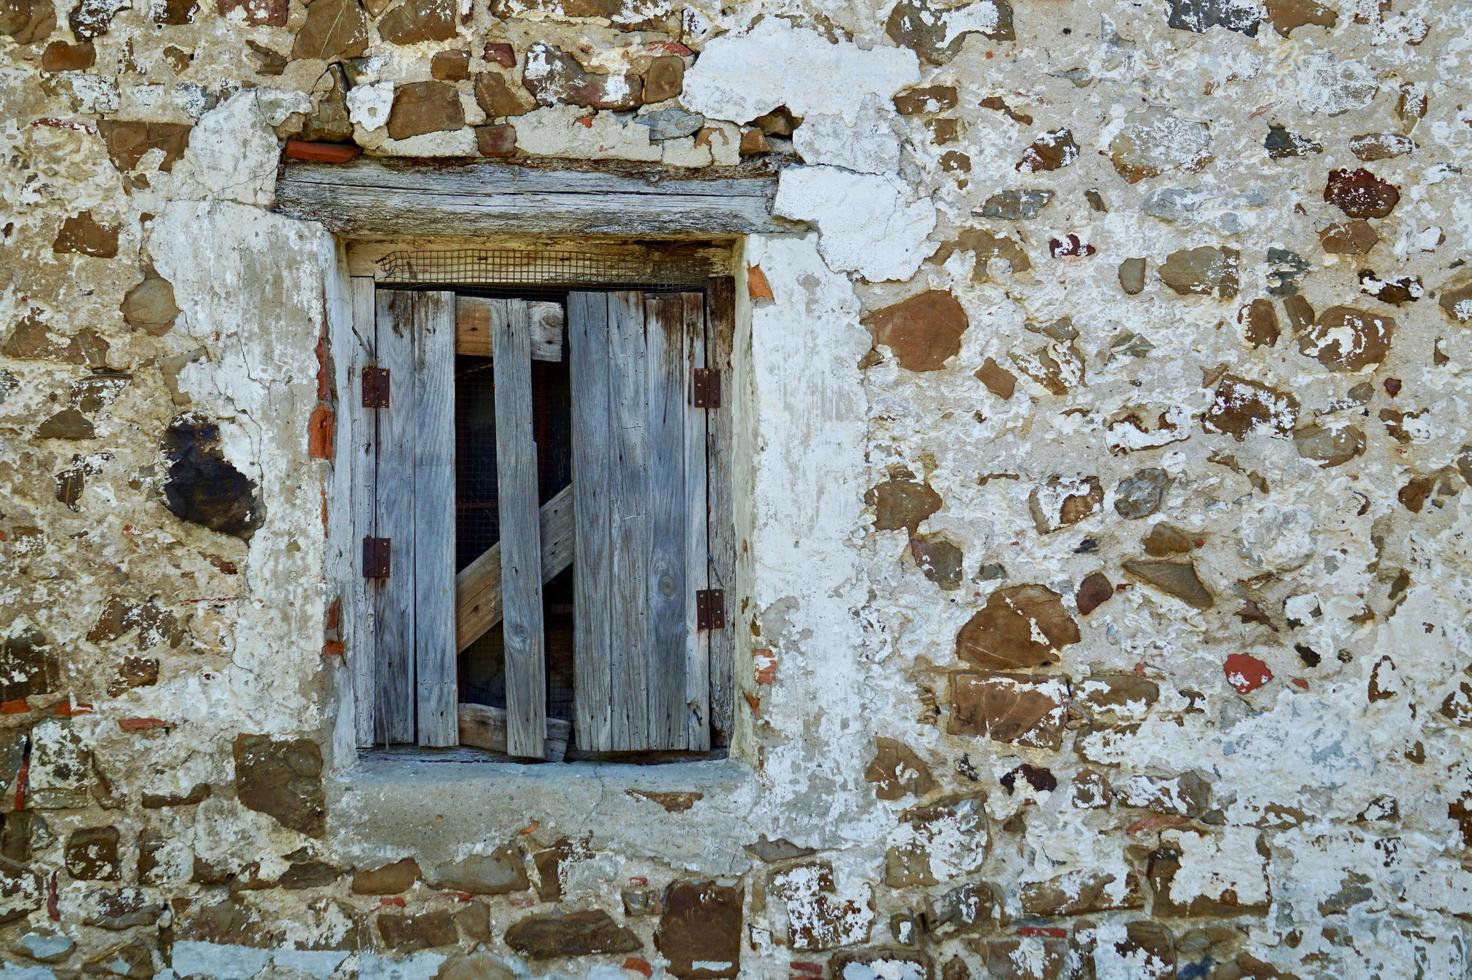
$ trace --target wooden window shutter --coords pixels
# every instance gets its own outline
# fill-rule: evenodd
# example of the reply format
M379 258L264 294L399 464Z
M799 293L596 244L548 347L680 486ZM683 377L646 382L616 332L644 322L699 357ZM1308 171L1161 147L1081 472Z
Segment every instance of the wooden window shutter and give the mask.
M575 529L575 730L578 748L588 751L707 750L709 746L709 634L697 627L697 592L708 588L706 410L694 407L694 370L706 366L705 298L699 292L659 294L627 291L606 293L574 292L568 296L568 323L573 401L573 478Z
M375 557L387 560L387 574L367 580L366 604L372 611L373 676L372 737L375 743L451 746L458 744L455 635L454 296L449 292L376 291L370 351L376 363L363 365L357 376L371 390L352 400L353 411L366 413L363 429L372 451L367 454L371 490L363 517L370 525L363 536L387 542ZM370 561L370 549L365 544L363 561ZM355 308L364 305L364 298L355 297Z

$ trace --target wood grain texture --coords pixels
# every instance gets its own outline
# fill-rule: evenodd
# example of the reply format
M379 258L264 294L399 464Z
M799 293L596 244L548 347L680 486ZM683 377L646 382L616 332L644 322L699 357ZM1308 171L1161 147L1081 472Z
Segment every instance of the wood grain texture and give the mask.
M414 640L414 458L414 356L413 352L414 292L381 290L377 294L376 341L379 367L390 371L390 410L376 410L377 441L375 536L392 539L390 577L373 583L377 623L377 706L375 712L375 741L389 745L415 741L413 680Z
M289 216L320 222L333 232L360 235L470 235L498 233L648 235L747 234L789 231L795 226L771 215L776 183L775 177L673 177L662 171L623 173L545 170L490 162L444 163L431 168L363 159L342 166L289 161L283 166L276 186L276 210Z
M336 394L336 421L332 499L346 511L334 511L334 537L341 536L343 553L339 616L340 634L350 675L357 747L373 745L376 698L376 618L368 581L362 575L361 538L374 535L376 446L374 413L362 407L359 380L363 366L374 363L375 286L371 277L351 277L345 317L333 315L330 339Z
M503 631L508 719L507 752L513 756L539 758L545 753L546 707L540 532L536 455L533 433L529 309L525 301L493 300L491 311L493 344L499 355L493 361L495 396L498 488L504 617Z
M648 749L651 733L647 694L651 681L651 659L649 624L649 541L650 537L648 448L647 349L643 292L617 292L609 294L610 473L609 500L610 515L612 632L609 651L612 710L612 738L615 749L632 751Z
M500 622L503 615L500 548L498 544L488 549L458 573L456 579L456 649L461 652ZM575 533L573 488L569 485L540 507L541 571L543 585L551 581L572 563L575 545Z
M415 399L413 404L414 490L414 584L416 724L418 745L437 747L457 745L457 663L455 643L455 459L454 369L455 295L450 292L418 292L414 294L414 351ZM391 405L389 411L410 409Z
M687 576L688 525L685 452L687 388L686 301L690 294L647 294L645 298L645 472L647 511L647 671L648 733L644 749L679 749L687 747L685 702L688 667L687 649L694 639L685 619L690 593Z
M494 357L490 326L490 299L483 297L457 296L455 311L455 354L488 357ZM562 305L556 302L532 301L530 305L531 339L531 360L554 362L562 360L564 315Z
M483 749L500 754L507 754L507 737L508 715L504 709L479 704L461 703L458 707L459 744ZM563 762L571 735L571 723L561 719L548 718L543 760L551 762Z
M611 579L611 523L609 514L611 419L608 365L609 329L609 298L605 293L575 292L568 295L567 315L573 421L572 439L574 508L576 532L574 577L575 603L574 661L576 745L586 751L609 751L612 746L612 696L609 652L612 634Z
M734 279L725 276L712 278L707 285L707 364L721 373L723 390L720 408L707 413L708 479L708 526L710 587L725 591L727 605L726 628L708 634L710 681L710 724L712 747L728 747L733 729L736 694L734 680L736 622L741 618L736 576L738 550L735 529L732 475L734 428L732 405L737 388L733 368L733 349L735 334L735 310Z
M684 649L686 660L683 722L686 748L695 751L708 751L710 747L710 635L698 628L696 592L709 587L707 439L707 417L712 410L696 408L693 403L693 371L706 366L706 312L703 294L685 294L683 332L685 368L680 407L684 430L684 511L688 515L684 545L687 581L683 611Z

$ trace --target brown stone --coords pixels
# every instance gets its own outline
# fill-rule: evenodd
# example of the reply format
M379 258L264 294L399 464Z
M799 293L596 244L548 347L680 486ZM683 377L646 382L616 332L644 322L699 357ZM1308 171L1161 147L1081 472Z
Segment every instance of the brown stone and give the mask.
M1235 248L1227 247L1202 246L1172 252L1158 270L1160 280L1180 295L1201 295L1229 299L1237 296L1239 279L1239 253Z
M192 125L184 124L132 121L99 120L97 126L113 165L121 172L133 171L147 152L156 149L163 154L157 168L168 173L186 149Z
M642 104L643 81L638 75L612 75L589 72L571 55L553 46L538 41L529 51L523 75L523 84L540 105L549 106L563 103L597 109L630 110Z
M1168 778L1139 775L1114 780L1111 785L1115 802L1125 807L1146 808L1159 813L1177 815L1195 819L1203 815L1210 805L1211 785L1194 772L1187 772L1177 776Z
M676 98L682 93L685 68L684 60L680 56L670 55L654 58L644 72L642 97L644 104L656 103Z
M118 880L120 876L119 833L117 827L107 826L98 828L87 828L75 831L68 838L65 849L65 862L68 873L74 878L80 880Z
M713 881L677 882L670 883L665 893L664 904L665 908L654 937L655 947L670 962L669 973L678 978L713 978L735 977L739 972L742 940L743 906L743 890L739 887L722 886Z
M312 112L307 118L302 129L301 138L306 141L334 143L351 140L354 132L346 100L347 92L350 87L342 66L335 64L328 67L329 87L315 100Z
M959 101L957 87L949 85L935 85L908 89L894 96L892 101L898 113L905 116L936 113L947 111L956 107Z
M387 126L388 134L392 139L399 140L434 132L458 130L466 125L465 117L456 86L448 82L426 81L400 85L395 89L394 99Z
M473 89L477 103L488 117L495 119L522 115L536 108L537 102L521 89L511 87L502 75L494 72L484 72L476 74Z
M926 921L931 934L941 939L956 935L979 931L1000 923L1002 916L1002 905L994 887L984 883L967 883L942 893L929 901L926 912Z
M1271 300L1258 297L1238 311L1238 323L1242 328L1244 340L1253 347L1274 346L1279 338L1280 329L1276 312Z
M1087 679L1076 684L1073 691L1075 703L1093 715L1120 715L1137 714L1155 704L1159 697L1159 684L1133 673L1115 672L1091 673Z
M1054 196L1054 191L1041 189L999 191L990 196L975 213L987 218L1016 221L1030 219L1036 216L1047 206Z
M97 223L90 211L85 210L65 219L53 243L53 251L57 253L72 253L107 258L116 256L118 248L119 225L108 226Z
M1113 596L1113 587L1108 578L1101 572L1094 572L1086 576L1081 582L1075 594L1075 600L1080 614L1086 616Z
M1172 481L1167 471L1157 467L1145 467L1122 479L1116 488L1113 503L1114 508L1119 515L1128 520L1141 519L1157 512L1163 503L1164 496Z
M951 675L951 711L947 729L950 734L985 736L993 740L1030 747L1057 750L1061 745L1063 726L1063 705L1067 695L1067 683L1059 678L1038 679L1019 674L983 673L955 673Z
M1308 25L1319 26L1332 30L1337 25L1337 12L1313 0L1267 0L1266 9L1268 19L1272 24L1275 31L1284 37L1289 37L1295 29Z
M1042 666L1058 663L1061 649L1080 640L1078 626L1064 609L1059 594L1042 585L1025 584L997 590L988 597L986 605L963 625L957 634L956 651L959 659L977 666L995 669L1012 669Z
M174 793L166 794L143 793L141 797L141 805L147 809L155 809L196 805L209 798L212 794L212 787L207 783L200 783L194 785L187 793L179 794Z
M467 49L454 50L437 52L431 59L431 77L436 80L449 81L467 80L470 76L471 51Z
M942 534L917 534L911 535L910 546L911 556L925 576L944 590L951 591L960 587L963 576L963 554L961 548Z
M1294 431L1295 448L1300 456L1321 463L1326 468L1342 464L1361 455L1365 449L1366 440L1363 430L1353 425L1329 427L1316 423L1312 423Z
M459 939L451 913L445 909L414 914L391 912L380 913L377 918L379 932L386 946L397 951L406 951L456 945Z
M147 891L135 887L109 890L98 890L87 892L83 900L83 921L86 925L115 931L153 925L160 919L164 905Z
M1005 261L1013 273L1025 272L1032 268L1026 250L1014 240L986 229L963 229L957 235L957 246L963 250L972 251L976 257L971 280L975 282L985 282L991 278L990 261L997 258ZM935 261L944 261L944 257L938 257Z
M1295 294L1283 298L1282 302L1288 323L1294 335L1300 333L1313 323L1316 315L1312 306L1302 295Z
M552 912L528 916L515 923L505 933L505 941L514 950L533 959L547 959L555 957L634 952L642 949L642 943L636 934L618 924L603 910L572 912Z
M748 128L742 130L739 148L739 154L743 159L768 153L771 148L763 131L758 128Z
M900 477L881 482L865 493L865 503L875 508L875 530L907 529L913 535L920 523L941 508L943 501L937 492L927 484Z
M935 65L946 65L959 53L968 35L977 34L994 41L1015 41L1012 8L1008 0L992 0L996 19L985 29L971 28L951 23L954 8L944 3L930 0L901 0L891 10L885 24L886 35L896 44L909 48L925 61Z
M487 42L484 46L482 53L483 60L489 63L497 64L504 68L513 68L516 63L515 49L511 44L503 42Z
M1443 285L1438 292L1438 304L1447 316L1456 322L1465 324L1472 321L1472 277L1462 276Z
M238 19L234 16L238 11L243 17L243 23L253 26L265 26L284 27L287 23L289 5L288 0L217 0L217 13L222 19L233 20Z
M865 316L862 321L877 343L890 347L902 367L917 372L941 370L946 360L960 352L962 336L970 325L966 313L953 294L945 290L927 290L898 303L874 311Z
M1356 372L1366 367L1382 363L1389 352L1396 325L1395 319L1348 306L1334 306L1324 311L1310 328L1302 332L1298 338L1300 354L1315 357L1325 367L1337 372Z
M1157 524L1150 529L1143 542L1146 553L1153 557L1162 557L1177 554L1189 553L1193 547L1192 539L1181 530L1168 524Z
M1129 574L1185 602L1196 609L1206 609L1214 606L1214 597L1201 581L1192 562L1145 559L1135 559L1123 562L1122 567Z
M1104 493L1102 485L1096 476L1068 477L1054 475L1033 489L1029 496L1029 509L1039 534L1050 533L1085 519L1101 510Z
M48 45L43 52L41 62L42 71L59 72L83 70L93 67L96 61L95 47L91 41L84 41L74 44L61 41L55 41Z
M1150 854L1146 874L1155 897L1154 908L1155 915L1184 916L1238 916L1248 914L1264 914L1268 908L1268 902L1246 902L1233 888L1214 881L1204 882L1202 889L1192 889L1192 894L1184 900L1173 895L1171 886L1180 868L1182 852L1178 839L1186 832L1167 831L1162 837L1162 844Z
M1417 301L1425 293L1421 277L1408 275L1390 279L1381 279L1370 269L1364 269L1359 271L1360 290L1382 302L1392 305L1400 305Z
M836 897L832 866L826 862L815 862L790 867L772 875L767 893L785 903L789 922L789 941L792 948L801 951L820 951L867 942L870 930L869 919L861 914L861 906L855 900Z
M1323 199L1339 208L1350 218L1378 218L1388 216L1399 201L1399 193L1395 186L1378 178L1369 171L1362 168L1352 171L1340 169L1331 172L1326 183Z
M82 972L89 974L98 974L142 980L156 975L151 948L144 940L138 940L108 948L98 955L83 961Z
M268 814L283 826L310 837L321 837L325 831L326 806L321 777L323 765L320 747L309 738L277 739L267 735L241 734L233 742L236 791L240 803L249 809Z
M1211 403L1203 416L1203 426L1206 431L1230 434L1239 442L1250 432L1266 430L1279 434L1286 434L1292 431L1297 421L1299 402L1293 395L1263 384L1231 375L1225 375L1219 383Z
M486 895L495 895L526 891L531 887L521 853L514 844L507 843L486 854L471 855L453 864L438 869L431 882L436 888Z
M121 305L121 312L126 322L134 329L155 337L164 335L172 328L180 311L176 305L172 284L158 275L150 273L126 294Z
M973 375L979 380L995 395L1005 400L1009 399L1014 395L1017 379L1015 374L1000 366L993 358L988 357Z
M516 151L516 130L509 124L496 124L475 127L478 152L485 157L503 158L514 155Z
M156 23L173 26L178 26L192 23L198 10L198 0L162 0L162 2L152 5L151 9Z
M371 869L360 870L354 873L350 889L354 894L377 895L397 894L408 890L421 876L420 868L414 858L407 857L398 861Z
M1052 917L1102 913L1108 911L1143 908L1145 902L1134 873L1125 874L1123 882L1113 873L1077 871L1048 880L1024 885L1019 893L1023 912L1031 916Z
M50 35L56 26L55 6L48 0L0 0L0 35L8 35L19 45L27 45L41 41ZM85 40L93 35L78 35L78 40Z
M0 925L22 917L41 906L44 894L41 878L22 865L8 859L0 858Z
M928 764L905 743L890 738L879 736L875 738L875 755L865 772L865 780L875 784L874 791L878 799L891 801L900 799L907 795L924 796L936 786Z
M1359 134L1350 140L1350 151L1362 161L1370 162L1397 157L1411 153L1415 148L1415 144L1409 137L1394 133Z
M1144 289L1146 269L1146 259L1141 257L1131 257L1122 261L1118 268L1118 280L1123 291L1128 295L1136 295Z
M137 648L141 651L159 645L176 647L183 641L187 634L175 615L161 607L153 597L140 602L115 594L109 596L98 618L85 637L89 642L99 644L111 642L132 633L136 634Z
M1124 127L1114 136L1108 147L1110 160L1118 174L1131 184L1178 169L1190 172L1198 171L1211 160L1209 127L1206 122L1182 118L1166 106L1148 106L1129 113Z
M368 45L367 25L364 14L356 0L309 0L306 19L296 36L291 55L291 59L320 59L329 61L360 56L366 52Z
M431 41L444 41L453 38L456 33L456 6L453 0L404 0L382 17L378 26L380 37L389 43L405 45Z
M683 791L662 791L643 789L628 789L628 795L654 803L669 813L678 813L687 811L705 795L699 792Z
M284 73L288 60L287 56L265 45L259 43L252 39L246 39L246 46L257 73L264 76L277 77Z
M12 627L14 632L0 640L0 701L15 701L34 695L48 694L55 690L59 682L59 661L55 648L35 626ZM3 769L0 769L0 785L3 785Z
M1025 150L1015 169L1021 173L1031 173L1057 170L1072 164L1078 157L1079 149L1070 130L1067 127L1043 133Z

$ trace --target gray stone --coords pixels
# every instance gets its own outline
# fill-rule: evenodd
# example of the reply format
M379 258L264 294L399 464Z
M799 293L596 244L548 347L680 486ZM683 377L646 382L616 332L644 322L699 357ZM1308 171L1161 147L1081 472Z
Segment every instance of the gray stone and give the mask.
M1146 467L1123 479L1116 488L1113 506L1124 519L1139 519L1159 511L1165 493L1171 482L1171 478L1165 470L1155 467Z
M678 108L667 108L638 116L634 122L650 128L650 140L655 142L686 137L695 134L705 123L705 116Z

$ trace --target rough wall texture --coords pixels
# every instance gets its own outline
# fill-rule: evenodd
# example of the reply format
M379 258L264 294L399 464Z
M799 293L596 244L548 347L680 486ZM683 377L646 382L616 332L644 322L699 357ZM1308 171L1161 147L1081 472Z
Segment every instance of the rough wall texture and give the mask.
M0 0L0 813L0 975L101 974L685 977L1466 976L1472 935L1472 640L1468 634L1472 316L1468 14L1449 0L1206 0L711 4L598 0L151 0ZM322 531L329 372L319 351L336 245L324 230L270 212L281 139L297 137L383 155L553 157L781 169L776 208L797 231L744 243L750 570L739 764L721 771L488 777L399 800L356 779L340 734L344 652L335 641Z

